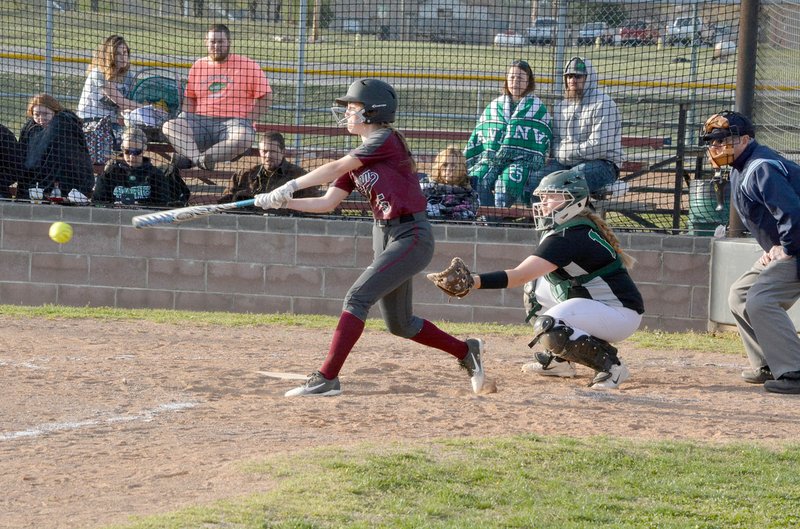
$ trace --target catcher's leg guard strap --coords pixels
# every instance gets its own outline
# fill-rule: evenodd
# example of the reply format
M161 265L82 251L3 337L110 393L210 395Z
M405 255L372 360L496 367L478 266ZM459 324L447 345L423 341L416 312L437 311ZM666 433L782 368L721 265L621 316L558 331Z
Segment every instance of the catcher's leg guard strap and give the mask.
M569 336L573 334L573 329L562 324L558 324L553 317L545 315L537 317L534 321L534 336L528 347L532 347L540 342L546 350L555 355L560 355L569 340Z
M566 360L575 362L586 366L598 371L608 371L614 365L619 364L617 353L617 349L609 344L609 343L589 335L585 335L573 341L569 341L565 346L564 349L558 356Z

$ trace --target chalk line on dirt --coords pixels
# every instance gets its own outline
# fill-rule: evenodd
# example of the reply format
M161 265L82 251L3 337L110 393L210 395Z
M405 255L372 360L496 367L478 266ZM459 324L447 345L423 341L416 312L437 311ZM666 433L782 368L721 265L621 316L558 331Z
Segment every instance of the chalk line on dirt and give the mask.
M29 438L54 433L94 427L118 423L140 421L149 421L164 413L176 412L195 407L198 403L192 402L163 403L155 407L134 415L117 415L99 419L92 419L73 422L49 423L40 425L24 430L14 432L0 433L0 441L6 441L24 438Z

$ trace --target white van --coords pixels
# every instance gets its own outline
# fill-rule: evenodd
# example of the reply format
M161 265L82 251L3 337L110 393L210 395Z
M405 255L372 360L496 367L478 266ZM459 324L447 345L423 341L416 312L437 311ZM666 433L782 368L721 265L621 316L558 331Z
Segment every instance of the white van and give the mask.
M677 44L690 45L696 42L699 44L712 44L714 39L713 28L706 25L700 17L678 17L666 28L665 37L665 42L668 46Z

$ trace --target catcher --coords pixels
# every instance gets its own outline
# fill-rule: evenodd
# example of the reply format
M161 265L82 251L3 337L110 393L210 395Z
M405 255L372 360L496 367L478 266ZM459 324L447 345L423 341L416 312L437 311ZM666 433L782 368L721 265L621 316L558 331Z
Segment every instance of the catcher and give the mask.
M540 344L545 350L534 354L535 360L523 366L523 371L545 376L572 377L576 374L574 363L585 365L596 371L590 387L598 389L615 389L630 376L628 368L618 357L617 350L611 343L625 339L638 329L644 309L642 296L627 271L636 261L621 249L617 238L603 220L594 212L589 203L589 187L584 177L567 169L548 174L533 193L540 201L533 206L535 225L540 234L540 243L533 253L513 269L479 274L472 274L462 260L455 257L448 270L426 276L450 296L464 297L474 288L490 289L509 288L525 285L526 307L534 328L534 336L529 346Z

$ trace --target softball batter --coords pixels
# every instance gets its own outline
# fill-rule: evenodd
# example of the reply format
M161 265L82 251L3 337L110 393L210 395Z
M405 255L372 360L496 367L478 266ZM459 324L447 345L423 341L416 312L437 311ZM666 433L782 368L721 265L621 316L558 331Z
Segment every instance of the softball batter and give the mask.
M331 211L355 190L368 199L374 217L373 236L374 260L349 290L344 301L344 306L326 358L319 370L311 374L303 385L287 392L285 396L332 396L342 393L338 375L348 355L363 332L365 321L372 306L378 303L387 327L391 333L446 352L457 358L470 375L473 392L479 393L484 383L482 360L484 345L480 339L460 340L444 332L430 322L412 314L412 278L429 264L435 251L431 226L426 217L426 200L421 191L414 160L402 135L392 127L397 107L397 96L392 86L377 79L361 79L351 84L345 96L338 99L333 110L339 125L347 127L348 132L362 136L362 144L340 159L325 164L269 193L255 196L255 205L264 209L283 208L319 213ZM333 182L323 197L299 199L291 198L294 191Z

